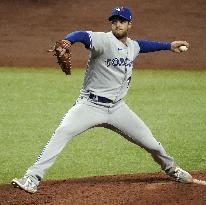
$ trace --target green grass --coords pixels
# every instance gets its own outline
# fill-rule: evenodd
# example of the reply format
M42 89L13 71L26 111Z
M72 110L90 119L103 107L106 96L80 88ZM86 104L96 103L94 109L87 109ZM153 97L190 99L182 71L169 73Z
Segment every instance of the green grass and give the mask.
M0 104L0 183L9 183L12 178L22 176L27 168L33 163L43 147L49 139L64 113L71 107L78 96L83 78L83 70L73 70L72 77L67 77L58 70L49 69L9 68L0 68L0 94L1 92ZM206 72L176 71L152 71L154 70L138 71L134 70L132 84L128 94L125 100L129 105L146 123L151 129L157 139L161 141L168 153L176 159L177 163L188 170L206 170L206 157L205 153L206 137L206 109L205 105L206 99ZM160 170L159 166L155 164L148 153L127 141L111 131L101 128L96 128L88 131L76 137L68 143L66 147L60 155L52 168L48 170L45 179L61 179L65 178L126 173L149 172L155 172Z

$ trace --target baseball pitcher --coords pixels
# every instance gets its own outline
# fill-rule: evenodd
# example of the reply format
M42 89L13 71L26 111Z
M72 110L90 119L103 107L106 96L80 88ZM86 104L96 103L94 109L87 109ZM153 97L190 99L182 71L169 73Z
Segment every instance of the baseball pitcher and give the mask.
M167 154L161 143L156 140L148 127L128 106L124 100L129 88L132 78L133 62L141 53L145 53L165 50L178 53L182 52L181 46L189 47L188 43L184 41L165 42L161 42L142 40L133 40L128 37L128 33L132 26L132 14L128 7L117 7L112 10L112 14L108 19L111 23L111 32L78 31L70 33L58 44L60 47L58 55L58 60L68 52L73 44L80 41L90 52L83 83L81 88L80 95L75 104L64 116L55 132L44 148L34 164L28 169L23 177L19 179L16 178L11 181L13 185L26 191L32 193L36 192L37 188L45 173L54 163L57 157L61 152L69 140L92 127L102 126L118 133L130 141L143 148L150 153L153 158L160 166L163 171L177 181L184 183L190 183L194 180L189 173L177 166L173 158ZM69 69L65 74L71 74ZM61 67L64 67L64 63L61 63ZM70 66L72 63L66 63Z

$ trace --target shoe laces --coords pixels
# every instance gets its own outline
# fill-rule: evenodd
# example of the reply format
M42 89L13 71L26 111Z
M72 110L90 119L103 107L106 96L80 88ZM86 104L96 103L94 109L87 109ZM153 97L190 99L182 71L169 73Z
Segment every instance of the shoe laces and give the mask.
M181 178L182 173L183 173L181 169L177 168L178 169L175 169L173 174L176 178L176 179L178 182Z

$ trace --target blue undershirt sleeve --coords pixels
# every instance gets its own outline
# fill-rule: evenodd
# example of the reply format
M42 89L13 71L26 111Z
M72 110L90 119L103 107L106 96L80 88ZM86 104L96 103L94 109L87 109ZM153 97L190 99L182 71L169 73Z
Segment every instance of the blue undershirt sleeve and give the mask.
M158 51L165 50L170 50L171 48L171 43L165 42L150 41L146 40L136 40L136 43L137 41L140 47L140 53L145 53Z
M84 44L87 49L89 49L91 46L91 41L89 35L86 31L76 31L71 33L70 33L66 35L64 39L69 41L73 44L77 42L80 42Z

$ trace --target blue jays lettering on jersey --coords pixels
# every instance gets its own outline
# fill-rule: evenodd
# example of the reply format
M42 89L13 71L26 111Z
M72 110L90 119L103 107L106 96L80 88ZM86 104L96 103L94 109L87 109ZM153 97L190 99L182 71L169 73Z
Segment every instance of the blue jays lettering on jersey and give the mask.
M119 58L107 59L105 61L107 65L107 67L111 66L115 67L120 66L126 67L124 66L131 67L133 62L133 60L132 62L129 58L125 57L127 58L121 58L117 59Z

